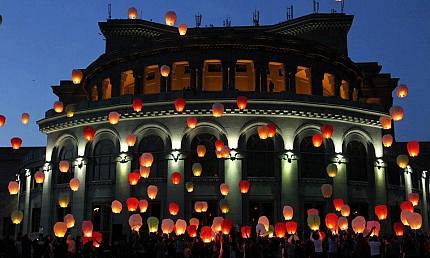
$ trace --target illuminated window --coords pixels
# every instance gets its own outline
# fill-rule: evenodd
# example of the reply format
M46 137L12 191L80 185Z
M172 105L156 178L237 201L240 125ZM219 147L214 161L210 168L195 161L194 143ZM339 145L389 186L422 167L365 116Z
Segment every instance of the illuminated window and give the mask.
M102 99L104 100L109 99L111 98L112 86L109 78L107 78L103 80L102 85Z
M252 60L238 60L235 67L235 81L236 89L239 91L255 91L255 78L254 65Z
M131 70L128 71L122 72L121 76L121 80L120 95L134 95L135 79Z
M144 94L155 94L160 93L160 74L158 65L153 65L145 67L144 74L144 81L145 79L144 86L144 91L143 89Z
M94 85L91 89L91 100L93 101L97 101L98 99L98 92L97 85Z
M204 63L204 74L203 91L222 91L223 86L222 83L223 78L222 77L222 65L220 60L205 60Z
M324 73L324 77L322 82L323 86L323 96L334 96L335 94L335 78L332 74Z
M342 79L340 90L340 97L343 99L347 99L345 100L349 99L349 83L347 81L343 80Z
M267 90L270 92L281 92L285 91L285 74L284 65L281 63L273 62L269 62L269 71L267 81L267 86L268 84Z
M358 90L359 89L355 88L353 89L352 98L353 101L358 101Z
M175 62L173 65L173 74L172 78L173 78L171 86L171 90L174 91L179 91L190 87L190 72L189 63L185 61L183 62Z
M311 71L310 68L299 66L297 67L296 80L296 94L309 95L313 94L312 93L311 75Z

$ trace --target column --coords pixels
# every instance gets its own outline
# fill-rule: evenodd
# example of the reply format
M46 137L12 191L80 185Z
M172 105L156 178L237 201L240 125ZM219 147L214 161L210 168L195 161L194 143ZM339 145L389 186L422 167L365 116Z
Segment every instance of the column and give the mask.
M379 158L374 166L374 184L375 196L374 201L375 201L374 205L385 204L387 204L387 200L386 175L386 167L384 161L380 159Z
M264 93L268 92L267 78L268 66L267 62L263 62L265 63L261 63L261 92L265 92Z
M427 195L427 189L426 185L427 171L423 171L422 173L422 177L421 181L422 185L422 205L423 223L423 227L421 228L428 229L429 225L428 216L427 217L428 212Z
M235 225L242 225L242 195L239 188L239 183L242 177L242 161L239 159L230 160L232 159L226 159L224 162L225 179L225 183L229 186L230 190L226 198L229 204L230 208L230 212L225 216L232 220Z
M72 234L75 236L81 234L79 225L81 225L81 222L86 219L85 216L85 205L86 183L87 161L82 157L78 157L74 162L74 177L80 180L80 185L78 191L72 193L72 213L75 219L75 226L72 230Z
M298 174L299 176L298 165L298 160L295 155L292 151L288 151L285 155L281 161L282 170L281 171L281 211L284 205L288 205L294 208L294 217L293 219L299 222L301 218L306 218L300 215L300 210L301 210L299 198L299 181Z
M121 201L123 205L123 211L119 214L113 215L113 224L122 224L122 231L124 234L128 232L129 228L128 223L129 214L125 202L130 196L130 187L128 179L128 175L131 170L131 158L125 158L125 160L125 162L116 162L116 170L115 193L115 199ZM126 154L119 154L122 155L128 155ZM125 157L120 157L121 159Z
M197 91L202 91L203 89L203 75L204 71L203 70L204 66L203 62L199 62L197 65L196 74L196 87Z
M260 82L261 80L261 69L259 64L257 63L253 64L255 65L255 92L261 92Z
M317 95L322 96L323 94L323 89L322 82L324 74L319 68L316 68L312 67L311 72L312 91L312 95Z
M335 75L335 96L339 97L340 99L340 92L341 82L342 80L339 75Z
M412 182L411 173L413 172L411 167L409 165L404 171L404 180L405 196L407 199L408 195L412 192Z
M112 97L116 97L120 96L121 80L121 74L119 71L117 74L113 74L110 78L110 82L112 86Z
M196 74L197 67L196 69L196 64L192 62L189 63L190 69L190 87L192 91L195 91L197 87L196 82L197 81L196 78L197 72Z
M167 183L166 197L166 201L164 207L163 213L169 217L176 219L177 218L183 218L185 213L185 206L184 195L185 185L184 160L179 159L176 161L172 159L168 160ZM178 203L180 208L179 213L175 216L171 216L168 212L168 205L170 202L174 202ZM178 172L181 173L181 182L177 185L172 184L171 177L174 172ZM172 154L175 155L177 154L180 155L179 153L174 153L177 151L173 151Z
M235 88L235 84L236 68L236 63L234 60L233 62L229 62L229 85L228 87L230 90L234 90Z
M103 98L103 82L101 81L97 81L97 86L98 100L102 100Z
M229 82L229 65L227 61L222 61L222 75L223 91L224 91L228 90Z
M342 198L347 204L348 200L347 168L347 162L345 158L341 154L337 154L332 158L332 162L336 164L338 169L337 175L333 179L333 194L334 198Z
M26 185L25 194L24 201L25 199L23 214L24 212L23 225L23 234L31 232L31 230L29 230L30 220L30 213L31 215L30 205L31 179L31 174L29 169L25 169L25 176L22 180L26 180Z
M135 69L133 70L133 74L135 81L134 94L137 95L143 94L144 80L144 68L138 68L140 69Z
M297 65L289 63L284 63L285 71L285 76L288 83L286 83L286 91L293 93L295 93L296 92L295 87L296 82L295 82L297 70Z
M52 231L52 226L51 222L52 210L51 203L52 205L52 189L53 181L52 183L53 178L52 173L52 165L50 162L46 162L43 169L45 176L45 178L43 184L42 194L41 217L41 226L43 229L43 233L46 234L50 234ZM49 153L47 149L47 154Z

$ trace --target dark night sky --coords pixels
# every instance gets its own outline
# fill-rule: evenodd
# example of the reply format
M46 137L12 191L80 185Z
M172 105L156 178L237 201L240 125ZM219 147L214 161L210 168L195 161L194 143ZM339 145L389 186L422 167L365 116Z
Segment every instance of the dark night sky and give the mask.
M85 68L104 51L104 40L99 34L97 22L107 19L107 3L112 2L113 18L126 18L128 7L134 6L143 13L143 18L163 23L164 13L168 10L175 10L178 16L178 21L194 26L194 15L199 11L203 16L203 25L207 24L222 25L223 18L230 17L233 25L251 25L251 11L259 9L262 24L272 24L285 20L286 6L293 3L295 18L312 12L312 0L283 1L279 0L194 0L172 1L150 0L142 1L118 0L0 0L0 13L3 17L3 23L0 28L0 113L7 116L6 126L0 129L0 146L9 146L10 137L17 136L23 137L23 146L45 145L46 137L38 131L35 121L43 117L45 111L51 108L56 98L52 92L50 86L70 77L72 68ZM406 100L394 101L405 108L406 118L395 126L398 140L430 140L429 130L430 124L430 104L428 100L430 93L430 18L430 0L346 0L346 13L355 15L355 19L349 35L349 54L353 61L378 61L383 67L383 72L387 72L400 79L400 83L405 83L409 86L410 94ZM320 0L320 12L329 12L331 8L336 7L335 0ZM21 112L29 112L31 116L30 125L24 126L20 123Z

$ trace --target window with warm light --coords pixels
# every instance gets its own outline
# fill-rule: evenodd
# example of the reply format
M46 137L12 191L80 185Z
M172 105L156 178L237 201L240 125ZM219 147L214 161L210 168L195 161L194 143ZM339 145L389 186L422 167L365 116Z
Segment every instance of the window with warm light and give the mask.
M300 66L297 67L296 80L296 94L307 95L311 95L312 93L311 74L311 69L306 67Z
M285 90L285 73L284 64L276 62L269 62L269 69L267 79L267 91L270 92L284 92Z
M340 88L340 97L343 99L348 100L349 98L349 82L348 82L344 80L342 80Z
M334 75L328 73L324 73L324 77L322 82L323 88L323 96L334 96L335 94L335 79Z
M105 100L110 99L111 97L112 90L112 86L109 78L107 78L103 80L102 85L102 99Z
M203 87L203 91L222 91L223 85L222 86L223 81L222 72L222 64L220 60L205 60L204 63Z
M190 87L190 69L189 64L186 60L181 62L175 62L173 65L173 70L171 88L172 91L180 91Z
M252 60L238 60L235 66L235 81L236 89L239 91L255 91L255 77L254 64Z
M160 74L158 65L153 65L145 67L144 74L144 85L143 90L144 94L155 94L160 93Z
M133 73L131 70L127 70L129 71L122 72L121 75L120 96L121 95L132 95L134 94L135 80Z
M93 101L97 101L98 99L98 90L97 85L93 85L91 89L91 100Z

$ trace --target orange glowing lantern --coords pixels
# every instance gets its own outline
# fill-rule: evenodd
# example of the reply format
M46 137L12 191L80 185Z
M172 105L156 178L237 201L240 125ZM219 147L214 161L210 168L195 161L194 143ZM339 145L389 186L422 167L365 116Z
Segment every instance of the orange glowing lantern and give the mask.
M267 126L269 130L268 135L269 138L273 138L276 134L277 128L275 124L273 123L268 123Z
M156 198L158 191L158 187L154 185L149 185L147 188L147 193L148 197L152 200Z
M143 107L143 103L142 99L138 98L135 98L133 101L132 107L133 105L133 109L135 112L139 112L142 111Z
M163 234L169 234L173 232L174 228L174 223L172 219L163 219L161 223L161 230Z
M330 139L332 136L334 130L333 126L332 126L328 124L323 124L325 125L322 125L320 129L322 134L325 139Z
M269 229L270 223L268 218L265 216L260 216L258 220L258 224L260 224L264 225L264 226L267 232Z
M411 201L404 201L400 203L400 207L402 211L406 210L407 211L413 212L414 208L413 206L414 206Z
M198 122L197 118L193 117L188 117L187 120L187 124L188 128L192 129L196 127Z
M421 214L413 212L412 213L408 213L406 216L407 221L409 225L412 230L418 230L421 228L422 224L422 218Z
M22 113L21 120L22 124L26 125L27 124L29 123L30 115L27 113Z
M265 140L263 139L267 139L269 136L269 130L270 130L268 126L266 125L262 125L264 126L259 126L257 129L258 134L259 138Z
M276 236L276 237L280 238L284 238L286 234L286 228L285 223L279 222L275 224L274 228L274 232Z
M420 151L420 147L419 142L415 141L411 141L407 143L407 151L408 149L409 156L414 157L418 156Z
M129 185L130 184L132 186L137 185L140 178L140 173L138 172L132 172L128 174Z
M130 7L128 10L128 18L131 19L137 19L138 15L137 9L134 7Z
M122 209L122 203L120 201L116 200L114 200L113 202L112 200L111 207L112 213L117 214L121 213Z
M338 226L340 230L346 231L348 228L348 221L346 217L339 217L338 222Z
M240 192L243 194L249 193L248 192L250 188L250 182L246 180L241 180L239 183Z
M370 232L373 228L373 230L370 235L371 236L378 236L380 231L381 226L379 222L377 221L368 221L366 225L366 230Z
M340 211L342 216L347 217L350 215L350 206L346 204L345 204L341 206L341 210Z
M229 194L229 187L226 183L222 183L220 186L220 191L221 195L226 196Z
M138 207L139 201L138 199L134 197L131 197L127 199L126 202L128 210L128 211L132 212L136 211Z
M189 237L193 238L197 236L197 227L194 225L189 225L187 228L187 233L189 236Z
M135 144L137 140L137 136L133 134L129 134L126 139L126 140L128 147L133 147Z
M179 98L175 100L175 104L174 102L176 112L180 113L184 111L186 104L186 103L185 99L181 98Z
M170 26L174 26L176 22L176 17L177 19L176 13L173 11L168 11L165 15L165 21L166 25Z
M408 156L402 154L397 156L396 161L398 166L403 169L407 168L408 164L409 164L409 160Z
M151 153L145 152L147 153L143 153L140 157L139 162L140 162L140 166L147 167L151 167L153 163L154 159L153 155Z
M182 235L186 232L187 224L185 220L179 219L178 219L175 224L174 230L176 235L178 236Z
M180 184L181 180L181 176L182 177L180 173L179 172L176 172L172 173L171 177L171 181L173 185L177 185Z
M214 105L213 103L212 109L212 113L214 117L218 117L217 118L222 116L224 112L224 105L220 103L215 103Z
M198 157L202 158L203 157L204 157L206 153L206 149L205 145L198 145L197 148L197 153Z
M73 215L71 214L66 214L68 215L65 215L64 220L65 224L66 222L67 228L73 228L75 225L75 219Z
M379 120L380 124L381 124L382 128L386 130L391 129L392 126L391 121L391 117L381 116Z
M287 205L286 204L283 208L283 215L285 220L287 220L287 221L292 219L293 217L294 211L292 207Z
M407 85L402 84L400 85L396 88L396 93L397 97L402 98L404 98L408 96L408 89Z
M96 134L96 129L90 126L86 126L83 128L83 132L84 138L88 141L92 141L94 138L95 132Z
M10 195L16 195L19 191L19 183L15 181L10 181L8 185L8 190Z
M61 208L67 208L70 200L68 194L61 194L58 199L58 203Z
M178 203L174 202L170 202L168 206L168 208L170 215L175 216L178 214L180 208Z
M412 211L406 210L402 210L400 214L400 219L403 225L405 226L409 226L409 224L407 220L407 216L412 213L414 212Z
M92 238L91 238L93 242L93 247L98 248L99 248L103 240L103 236L101 232L95 231L94 230L93 234Z
M323 184L321 187L321 191L323 198L331 198L333 192L333 188L332 185L328 184Z
M224 146L221 151L220 154L221 154L221 158L229 158L230 154L230 148L228 146Z
M20 148L22 144L22 139L18 137L14 137L11 139L11 143L12 149L20 149Z
M403 224L399 222L395 222L393 225L393 228L396 236L403 236L404 234L404 228Z
M146 178L145 179L149 177L151 170L151 168L150 167L146 167L140 166L139 173L140 171L140 175L142 178Z
M148 205L148 201L146 199L143 199L139 200L138 206L139 206L140 213L144 213L147 211Z
M64 106L62 102L61 101L57 101L56 103L55 101L53 108L56 113L60 113L63 112L64 108Z
M166 65L162 65L160 69L160 73L162 77L168 77L170 75L170 71L171 71L170 67Z
M63 160L59 162L59 171L63 173L67 173L69 170L70 166L70 162L66 160Z
M357 216L352 220L351 225L353 230L356 234L363 233L366 227L366 221L364 217L362 216Z
M40 184L44 182L45 176L44 172L42 171L37 171L34 175L35 182L38 184Z
M183 23L178 26L178 31L180 35L181 36L185 36L187 32L187 25Z
M69 118L73 117L75 113L76 109L76 105L72 104L70 104L65 107L66 116Z
M337 165L333 163L331 163L327 165L326 170L328 176L332 178L336 177L338 170Z
M140 232L139 231L139 230L142 226L143 225L142 218L139 214L132 214L129 218L129 225L132 231ZM158 226L158 219L157 221L157 228ZM154 217L149 217L152 218ZM148 219L149 221L149 218Z
M418 193L409 193L408 197L408 201L410 201L411 202L413 206L417 206L419 204L419 200L420 198Z
M54 235L59 238L63 238L65 235L67 231L67 224L63 222L56 222L53 227Z
M247 98L244 96L238 96L237 99L236 104L237 102L237 108L238 106L239 110L243 110L246 109L247 105Z
M3 127L4 126L6 121L6 117L4 115L0 115L0 127Z
M120 117L120 113L113 111L108 114L108 120L110 124L115 125L119 123Z
M72 178L69 183L70 189L75 192L79 190L80 184L80 182L78 178Z
M200 233L200 237L204 243L209 243L213 240L214 236L214 232L213 232L211 227L207 226L205 226L201 228Z
M336 214L334 213L327 213L325 219L326 227L331 230L334 230L336 227L338 223L338 218Z
M307 210L307 215L310 216L315 215L319 215L319 213L318 209L312 208L311 208Z
M199 220L196 218L191 218L189 222L190 225L194 225L197 229L199 225Z
M227 219L224 219L221 226L221 230L224 235L229 235L233 225L233 221L231 219L225 218Z
M219 207L222 213L222 214L226 214L230 211L230 207L228 201L225 199L221 199L219 203Z
M201 176L202 171L202 167L200 163L194 163L192 166L192 171L194 176L197 177Z
M344 200L340 198L335 198L333 201L333 205L336 211L340 211L342 206L344 205Z
M21 223L23 219L23 212L19 210L16 210L11 213L11 220L13 224L17 225Z
M190 193L194 191L194 186L193 182L186 182L185 187L188 193Z
M224 142L222 140L218 139L215 141L215 147L217 151L221 151L222 150L224 146Z
M308 215L307 219L307 223L309 227L312 231L316 231L319 230L320 224L320 219L319 215Z
M391 147L394 140L392 135L391 134L387 134L383 136L382 139L383 146L387 148Z
M92 237L93 231L93 223L91 221L87 220L83 221L82 221L81 225L82 231L84 237Z
M388 214L388 210L386 205L376 205L374 208L375 215L377 216L378 220L384 220L386 219Z
M295 221L289 221L285 223L286 230L288 234L292 235L296 234L298 225L299 224Z
M246 239L251 237L251 227L249 226L242 226L241 229L241 234L242 238Z
M71 76L73 84L80 84L82 80L83 76L83 74L82 70L78 69L73 69L72 72L72 76Z
M403 119L404 115L404 111L402 107L398 106L392 106L389 110L389 112L391 116L394 121L401 121Z
M312 140L313 146L317 148L321 146L323 141L323 136L321 134L317 133L312 136Z

